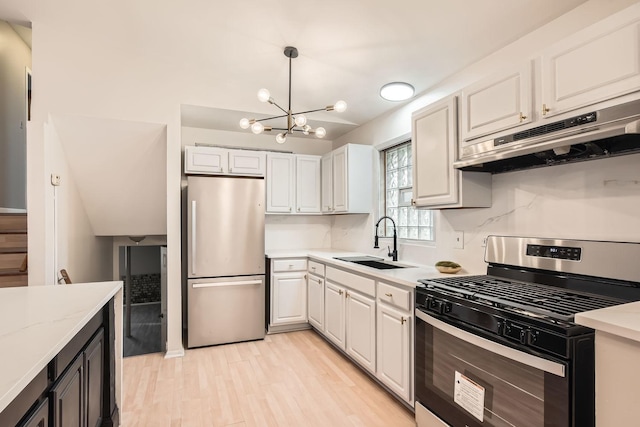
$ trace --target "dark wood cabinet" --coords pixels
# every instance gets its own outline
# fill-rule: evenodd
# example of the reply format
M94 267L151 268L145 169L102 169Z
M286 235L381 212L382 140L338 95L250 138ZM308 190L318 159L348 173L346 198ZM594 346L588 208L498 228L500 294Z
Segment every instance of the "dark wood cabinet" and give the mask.
M32 413L26 420L18 425L20 427L49 427L49 399L44 399L36 408Z
M80 354L72 363L63 375L59 379L57 383L51 388L50 398L52 406L52 427L85 427L84 420L85 413L84 406L84 361L83 354Z
M115 403L115 356L114 301L112 300L93 317L22 391L0 414L0 427L10 426L27 427L113 427L119 425L119 410Z
M102 425L102 417L104 381L104 332L101 327L84 349L76 358L52 387L50 396L53 407L53 422L51 427L97 427Z
M104 378L104 334L102 329L99 334L95 337L84 352L84 378L86 405L85 404L86 414L86 427L97 427L102 425Z

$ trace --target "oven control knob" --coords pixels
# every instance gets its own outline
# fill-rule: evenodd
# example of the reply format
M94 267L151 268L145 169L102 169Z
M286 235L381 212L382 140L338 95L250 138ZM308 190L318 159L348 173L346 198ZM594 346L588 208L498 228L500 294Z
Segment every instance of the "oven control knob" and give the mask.
M519 340L522 345L527 344L527 338L529 330L523 329L520 331L520 335Z
M441 308L442 302L439 300L435 299L431 299L429 302L429 309L432 311L439 313L441 312Z
M452 310L452 303L450 302L444 302L442 306L443 308L442 313L450 313Z

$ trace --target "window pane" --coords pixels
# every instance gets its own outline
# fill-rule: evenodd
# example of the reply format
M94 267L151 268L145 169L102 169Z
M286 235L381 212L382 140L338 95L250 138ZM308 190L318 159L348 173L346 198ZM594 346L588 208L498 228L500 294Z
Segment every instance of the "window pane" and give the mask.
M405 189L399 190L399 194L398 203L399 206L409 206L411 205L412 193L412 189L408 188L410 189Z
M408 225L413 226L418 226L418 214L416 209L412 207L410 207L408 211Z
M408 230L408 238L410 239L414 239L414 240L419 238L419 234L418 227L409 227Z
M397 150L390 150L392 151L388 151L386 157L387 165L386 169L389 170L397 169L398 165L398 155Z
M387 171L387 176L386 187L390 189L391 188L398 188L398 171L396 170L392 170L388 172Z
M387 207L397 207L399 203L398 201L398 197L399 191L395 189L390 189L392 190L387 190Z
M407 227L399 227L398 236L400 238L407 238L408 236Z
M399 170L399 187L404 188L402 187L406 187L410 185L409 177L410 173L409 172L409 168L406 167Z
M398 149L398 167L406 167L408 164L407 145L404 145Z
M398 223L401 226L406 226L407 224L407 213L409 208L405 207L402 207L398 209L399 220Z
M431 228L427 228L421 227L419 233L420 239L423 240L432 240Z
M431 212L427 210L418 210L419 214L419 225L422 226L430 226L431 224Z

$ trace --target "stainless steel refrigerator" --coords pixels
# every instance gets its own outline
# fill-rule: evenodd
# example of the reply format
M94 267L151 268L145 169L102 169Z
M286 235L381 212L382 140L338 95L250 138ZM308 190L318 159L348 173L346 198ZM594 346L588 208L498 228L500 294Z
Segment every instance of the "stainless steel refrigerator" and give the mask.
M265 282L264 228L265 214L265 179L257 178L202 176L189 176L188 181L188 212L187 227L188 237L187 344L189 348L264 338Z

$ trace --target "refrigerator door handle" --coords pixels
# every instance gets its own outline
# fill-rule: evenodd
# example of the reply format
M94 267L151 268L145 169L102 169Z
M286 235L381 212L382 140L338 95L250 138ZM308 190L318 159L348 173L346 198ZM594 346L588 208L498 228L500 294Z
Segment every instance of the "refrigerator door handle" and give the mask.
M247 281L241 281L225 282L203 283L195 283L191 286L194 288L208 288L212 287L233 286L259 285L263 282L260 280L249 280Z
M195 276L196 256L196 200L193 199L191 209L191 244L191 274Z

